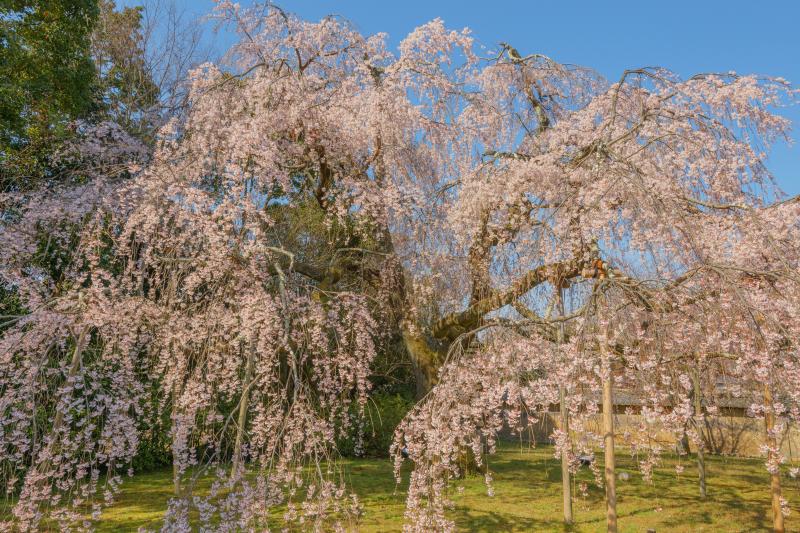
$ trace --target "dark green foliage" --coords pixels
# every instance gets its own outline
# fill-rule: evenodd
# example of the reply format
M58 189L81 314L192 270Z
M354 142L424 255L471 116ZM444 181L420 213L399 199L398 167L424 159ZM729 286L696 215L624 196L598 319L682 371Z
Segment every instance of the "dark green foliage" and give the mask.
M377 394L372 397L367 409L367 422L364 432L364 452L366 456L375 457L387 456L396 428L408 412L416 403L411 393L406 395L396 394L391 395L385 394Z
M397 393L391 394L377 393L372 395L365 411L363 422L363 438L361 450L361 455L367 457L388 457L389 449L393 439L394 431L404 417L415 404L412 393L404 394ZM352 431L351 436L338 443L338 449L343 455L352 457L356 455L356 431Z
M155 82L145 53L141 7L126 7L119 10L113 0L40 0L32 1L0 0L0 190L22 190L35 188L73 174L53 157L65 143L77 135L75 120L82 119L87 125L109 120L117 123L130 134L146 143L151 142L158 123L160 90Z
M27 311L19 298L17 291L12 287L0 283L0 335L6 329L12 326L18 318L27 313Z
M148 399L143 406L145 412L140 421L139 431L140 438L137 453L132 462L132 468L137 472L146 472L171 464L173 459L171 447L172 443L169 431L170 426L169 411L162 409L159 405L161 389L157 386L156 382L151 381Z
M48 167L49 157L60 142L72 135L69 121L90 115L95 104L96 74L90 51L90 37L99 13L96 0L38 0L34 1L0 0L0 188L27 188L53 175L53 169Z

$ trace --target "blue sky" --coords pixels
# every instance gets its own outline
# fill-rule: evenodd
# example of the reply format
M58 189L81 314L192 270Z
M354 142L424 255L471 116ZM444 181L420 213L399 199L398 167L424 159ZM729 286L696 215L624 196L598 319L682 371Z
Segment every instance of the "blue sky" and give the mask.
M617 79L624 69L645 66L664 66L683 75L713 71L748 73L785 77L800 88L800 0L762 1L672 0L668 2L638 1L587 1L515 2L452 0L398 0L394 1L368 0L287 0L279 3L283 8L313 20L329 14L337 14L349 19L365 34L386 32L393 47L413 28L439 16L452 28L470 27L476 40L491 47L499 41L509 42L524 55L535 52L547 54L558 61L592 67L610 79ZM789 147L782 143L772 153L769 166L786 192L800 195L800 144ZM189 11L198 15L209 11L214 6L211 0L175 0ZM793 138L800 141L800 105L782 111L794 122ZM218 35L217 42L224 45L227 37ZM134 0L125 0L122 4L136 4Z

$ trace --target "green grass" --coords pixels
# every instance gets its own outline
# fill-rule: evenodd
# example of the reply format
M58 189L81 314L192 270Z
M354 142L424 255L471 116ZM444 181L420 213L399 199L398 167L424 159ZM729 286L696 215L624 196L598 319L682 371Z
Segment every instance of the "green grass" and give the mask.
M618 511L620 532L644 532L651 528L660 532L747 532L769 530L771 523L768 477L760 459L708 457L708 498L704 501L697 496L696 470L693 463L684 458L681 463L687 468L679 476L674 470L676 459L667 457L656 471L652 484L645 483L636 470L634 461L622 451L618 456L618 470L631 473L628 481L618 480ZM590 485L587 497L576 496L574 503L575 525L567 529L561 523L560 463L553 457L552 447L541 447L534 449L506 446L489 461L494 475L495 497L487 497L482 475L455 482L464 488L460 494L454 490L453 496L456 506L451 515L460 530L501 532L564 531L586 532L605 531L603 489ZM405 499L404 486L395 486L390 460L365 459L344 462L346 478L363 502L365 511L359 530L370 532L401 531ZM99 531L135 531L140 527L157 529L172 487L170 470L140 474L125 482L116 503L105 511L98 527ZM792 513L787 520L787 532L800 530L799 481L783 477L784 495L792 506ZM583 467L575 482L591 481L589 470Z

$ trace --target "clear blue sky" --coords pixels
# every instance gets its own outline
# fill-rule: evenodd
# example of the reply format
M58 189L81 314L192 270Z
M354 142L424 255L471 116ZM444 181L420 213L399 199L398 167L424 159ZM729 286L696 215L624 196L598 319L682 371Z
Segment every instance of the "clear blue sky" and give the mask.
M440 16L450 28L470 27L477 41L491 47L499 41L509 42L523 54L537 52L546 54L559 61L592 67L610 79L617 79L624 69L645 66L664 66L683 75L712 71L733 71L785 77L800 88L800 0L767 1L705 0L656 2L644 0L547 1L395 0L286 0L277 4L312 21L333 13L349 18L365 34L387 32L393 47L415 27ZM786 192L800 195L800 145L789 147L782 143L773 151L769 166ZM208 12L213 6L212 0L176 0L196 15ZM794 123L793 139L800 140L800 105L783 111ZM226 36L218 36L220 45L226 41ZM123 4L135 4L134 0L125 0Z

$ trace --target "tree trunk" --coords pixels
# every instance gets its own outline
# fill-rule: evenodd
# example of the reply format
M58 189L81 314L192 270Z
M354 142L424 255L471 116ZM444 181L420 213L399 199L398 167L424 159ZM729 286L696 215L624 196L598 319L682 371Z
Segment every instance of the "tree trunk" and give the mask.
M679 443L681 454L686 454L690 453L690 446L688 434L686 432L686 428L684 427L683 433Z
M418 401L422 398L431 390L438 380L438 371L444 359L437 349L431 347L429 342L421 335L415 335L405 328L402 333L404 345L407 352L412 361L414 368L416 387L416 397Z
M785 533L784 519L781 507L781 492L780 471L778 470L770 474L772 503L773 525L773 529L775 533ZM773 432L775 425L775 419L771 387L768 383L764 388L764 401L766 406L765 417L766 445L770 448L768 459L772 459L774 452L772 450L777 448L778 443Z
M608 374L603 381L603 393L602 397L603 417L603 428L604 440L606 496L607 508L607 531L610 533L617 533L617 528L615 471L613 405L613 377L609 364Z
M702 427L701 422L705 422L702 407L702 399L700 389L700 378L699 371L695 370L693 376L694 394L695 426L698 433L698 439L702 434ZM707 494L706 485L706 473L704 456L703 443L699 442L697 446L697 456L700 498L706 498Z
M45 472L51 468L52 464L52 458L59 453L60 447L59 434L63 427L64 423L64 412L56 410L51 433L53 437L48 446L48 452L44 462L37 466L37 472ZM80 368L82 359L83 352L87 343L88 327L81 331L76 339L69 370L67 376L67 382L71 381L75 376Z
M241 468L242 454L242 449L249 405L249 395L254 367L254 356L255 348L252 346L248 348L248 354L243 382L243 388L239 404L239 410L237 422L237 431L232 462L231 476L236 476Z
M72 357L70 368L67 377L68 382L72 380L81 366L82 355L87 341L87 331L85 328L77 337L75 346ZM64 415L62 411L57 411L54 420L52 433L56 434L62 429Z

